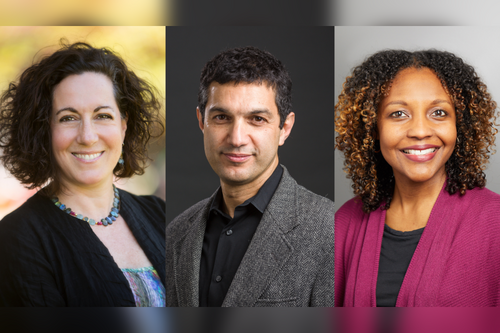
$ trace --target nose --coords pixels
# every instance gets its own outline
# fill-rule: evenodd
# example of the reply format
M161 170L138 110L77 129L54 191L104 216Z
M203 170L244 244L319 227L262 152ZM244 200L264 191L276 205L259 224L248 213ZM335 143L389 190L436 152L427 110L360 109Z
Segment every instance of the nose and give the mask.
M77 141L79 144L87 146L91 146L97 142L98 140L98 135L95 128L94 129L94 124L90 121L83 120L80 125Z
M235 121L229 129L228 137L227 139L229 144L234 147L241 147L247 144L248 142L248 136L247 129L243 121Z
M426 117L425 112L416 115L409 124L410 127L407 133L408 137L419 139L419 140L427 138L434 134L434 130L432 126L432 122Z

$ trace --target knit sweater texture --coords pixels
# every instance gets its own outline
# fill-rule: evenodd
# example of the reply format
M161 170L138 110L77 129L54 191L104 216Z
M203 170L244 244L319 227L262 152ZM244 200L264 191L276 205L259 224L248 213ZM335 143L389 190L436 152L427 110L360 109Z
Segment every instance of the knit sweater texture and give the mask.
M396 302L396 307L480 307L500 305L500 195L486 189L477 189L468 190L465 195L456 194L450 195L443 187L431 211L428 222L409 265ZM361 199L353 198L342 206L335 214L335 306L362 307L376 306L376 289L377 277L386 210L378 209L368 214L363 213Z

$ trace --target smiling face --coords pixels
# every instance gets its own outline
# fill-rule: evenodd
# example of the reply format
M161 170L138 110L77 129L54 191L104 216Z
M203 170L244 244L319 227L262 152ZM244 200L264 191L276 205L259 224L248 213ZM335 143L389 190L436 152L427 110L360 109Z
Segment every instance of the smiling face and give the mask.
M407 68L398 73L393 82L388 95L379 103L377 120L381 151L385 159L392 168L395 176L396 182L408 180L414 182L438 181L446 177L445 166L454 149L457 136L456 127L456 118L454 105L437 76L429 68Z
M76 186L82 187L93 186L108 182L112 182L114 169L119 159L126 130L126 119L122 119L114 96L112 83L108 77L102 74L88 72L78 75L71 75L62 80L54 89L51 123L52 147L54 156L60 171L60 182L67 187Z
M278 163L278 147L283 145L293 126L294 120L294 113L289 114L282 129L279 128L280 118L276 104L274 90L266 85L240 83L236 85L229 83L221 85L215 82L209 86L208 100L205 110L205 116L203 121L199 109L196 109L200 127L204 134L204 143L206 156L213 169L218 175L224 184L234 186L256 183L263 183L271 175Z

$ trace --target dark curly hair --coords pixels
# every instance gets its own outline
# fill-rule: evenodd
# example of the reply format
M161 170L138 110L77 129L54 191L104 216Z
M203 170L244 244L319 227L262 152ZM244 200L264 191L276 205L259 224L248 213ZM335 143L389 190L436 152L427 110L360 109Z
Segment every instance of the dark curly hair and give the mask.
M428 68L435 73L453 102L456 112L457 143L451 156L445 166L447 177L446 190L451 194L458 192L463 195L469 189L485 186L486 182L484 171L491 150L494 146L494 141L497 130L494 126L496 118L496 104L492 99L485 85L476 74L474 68L452 53L434 50L428 50L412 52L401 50L389 50L376 53L365 60L361 65L354 68L351 76L347 77L335 108L335 128L338 133L335 147L344 153L344 170L353 182L354 194L360 197L363 203L363 210L368 213L377 209L385 202L381 209L389 209L394 190L394 175L391 167L385 160L377 146L377 108L382 99L387 96L396 75L402 70L408 68Z
M60 189L57 166L52 150L50 124L53 93L55 86L68 76L89 72L105 74L112 82L116 101L123 118L128 117L123 149L124 165L117 164L113 171L116 176L121 178L143 174L148 161L147 152L147 144L151 137L158 137L164 132L164 125L159 114L161 107L158 91L150 84L134 74L117 54L107 48L95 48L88 44L80 42L69 44L63 39L59 50L35 63L24 71L17 82L12 82L0 98L0 146L3 150L3 154L0 158L7 170L29 189L38 188L51 181L50 190L44 189L52 194Z
M220 84L232 83L237 84L242 82L247 83L255 83L260 84L265 83L275 91L276 95L275 99L280 117L280 123L279 127L282 128L286 119L292 108L291 98L292 82L289 74L281 62L268 52L249 46L250 47L235 48L223 51L217 55L205 65L202 71L200 81L200 86L198 96L198 106L204 121L205 108L208 101L208 88L212 82L216 82Z

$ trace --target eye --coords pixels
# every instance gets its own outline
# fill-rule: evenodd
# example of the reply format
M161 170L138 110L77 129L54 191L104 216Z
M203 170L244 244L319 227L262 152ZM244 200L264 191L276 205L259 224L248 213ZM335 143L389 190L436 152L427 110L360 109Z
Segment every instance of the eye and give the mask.
M262 123L266 121L266 119L260 116L255 116L254 115L253 120L258 123Z
M219 115L215 115L213 118L214 120L219 121L227 120L229 118L226 115L222 114L217 114Z
M70 115L68 115L63 117L58 121L62 122L66 122L75 120L75 117Z
M440 110L436 110L431 114L437 117L445 117L447 115L446 111L439 109Z
M107 114L98 114L97 117L99 119L113 119L113 117L111 115Z
M406 117L406 114L402 111L396 111L390 114L391 119L392 118L402 118Z

